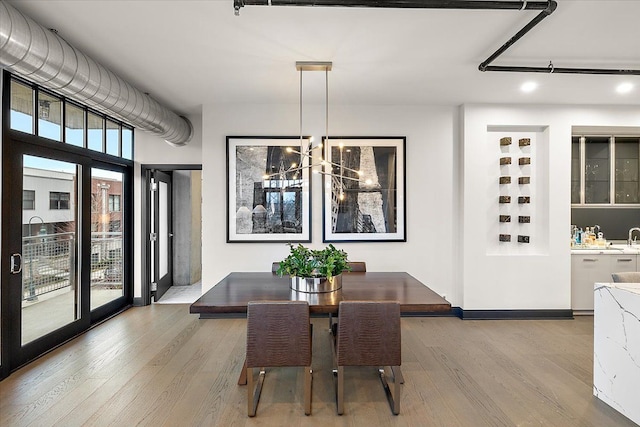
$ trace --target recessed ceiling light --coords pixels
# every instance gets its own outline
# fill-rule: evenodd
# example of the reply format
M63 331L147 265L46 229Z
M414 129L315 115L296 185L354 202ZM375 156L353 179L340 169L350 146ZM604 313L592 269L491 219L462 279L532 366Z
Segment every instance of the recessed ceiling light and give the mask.
M538 85L536 82L532 81L528 81L521 85L521 91L528 93L533 92L536 88L537 90Z
M628 82L625 82L620 84L616 87L616 91L621 94L625 94L631 92L634 86L632 83Z

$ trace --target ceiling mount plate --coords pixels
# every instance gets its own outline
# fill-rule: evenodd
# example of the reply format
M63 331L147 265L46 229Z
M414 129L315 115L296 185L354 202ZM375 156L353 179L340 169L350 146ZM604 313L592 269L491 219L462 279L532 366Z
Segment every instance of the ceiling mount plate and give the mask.
M328 61L323 62L319 61L296 61L296 70L301 71L332 71L332 62Z

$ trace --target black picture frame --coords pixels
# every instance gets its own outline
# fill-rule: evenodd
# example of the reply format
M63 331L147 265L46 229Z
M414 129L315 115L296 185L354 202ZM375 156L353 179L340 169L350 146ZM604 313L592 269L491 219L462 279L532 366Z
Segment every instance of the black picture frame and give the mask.
M325 162L325 172L323 176L323 242L406 242L406 137L402 136L375 137L343 136L331 136L323 139Z
M306 243L311 242L311 177L309 163L309 158L300 154L309 143L309 137L291 136L226 136L227 206L227 243Z

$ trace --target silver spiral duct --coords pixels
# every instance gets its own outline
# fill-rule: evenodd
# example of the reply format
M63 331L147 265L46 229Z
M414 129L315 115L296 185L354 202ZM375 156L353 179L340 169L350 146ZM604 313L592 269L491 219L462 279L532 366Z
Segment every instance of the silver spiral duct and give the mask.
M186 118L179 116L92 59L70 45L53 31L48 30L3 1L0 1L0 65L17 74L60 94L84 103L97 110L163 138L169 143L176 146L183 146L191 139L193 130L191 124Z

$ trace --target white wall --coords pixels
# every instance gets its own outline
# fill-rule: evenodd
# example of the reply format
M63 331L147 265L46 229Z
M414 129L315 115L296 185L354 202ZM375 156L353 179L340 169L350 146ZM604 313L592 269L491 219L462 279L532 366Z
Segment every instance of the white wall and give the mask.
M163 140L140 130L135 131L134 139L135 143L134 154L135 159L134 166L134 280L134 297L139 298L141 294L141 283L142 261L141 257L142 221L141 215L142 209L142 187L141 164L165 164L169 165L192 164L198 165L202 163L202 118L198 116L188 116L194 128L194 134L191 141L184 147L174 147Z
M569 238L570 212L571 126L638 126L640 122L640 107L477 105L465 105L463 109L462 175L463 193L460 219L463 267L462 278L462 306L465 310L486 309L571 309L571 275ZM497 215L487 216L486 212L494 212L501 189L497 183L499 134L489 131L497 126L525 132L538 129L536 144L539 151L531 158L541 167L532 178L532 185L538 186L537 200L532 196L532 203L541 202L545 212L532 213L531 229L538 238L527 247L511 242L506 250L496 250L494 239L498 238L495 226L498 220Z
M453 185L454 179L453 154L458 132L458 109L449 107L379 106L331 106L329 135L340 136L407 136L407 242L367 243L344 243L335 245L346 250L351 260L366 261L369 271L407 271L439 293L451 295L452 289L453 254L454 242L451 238L456 215L453 209ZM211 105L203 107L203 289L208 289L231 271L264 271L270 269L271 263L285 257L289 249L280 243L226 243L226 136L294 136L299 134L299 114L297 105L235 105L215 106ZM312 247L322 247L322 192L321 179L315 179L312 183ZM304 134L321 138L324 133L324 106L305 105Z
M337 245L348 252L352 260L365 260L370 271L392 270L408 272L464 310L485 309L570 309L570 253L568 239L570 220L570 139L572 126L640 126L640 107L484 105L467 105L461 108L408 106L331 106L330 134L336 136L407 136L407 243L346 243ZM204 105L201 120L195 119L196 137L187 147L175 148L140 131L136 135L136 270L135 296L140 296L140 163L190 164L203 164L202 244L203 290L207 290L231 271L263 271L287 255L287 246L276 243L226 243L226 136L282 136L299 134L297 105ZM530 133L540 138L535 163L547 163L535 173L542 184L535 198L544 197L543 211L532 215L532 221L541 220L532 235L546 243L513 253L500 253L494 245L491 215L499 191L495 184L496 149L487 149L497 125ZM312 247L322 247L321 179L312 182ZM320 138L324 133L324 106L305 106L304 133Z

